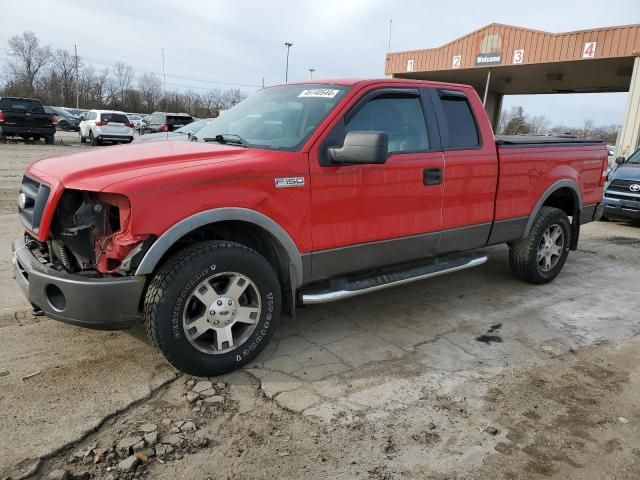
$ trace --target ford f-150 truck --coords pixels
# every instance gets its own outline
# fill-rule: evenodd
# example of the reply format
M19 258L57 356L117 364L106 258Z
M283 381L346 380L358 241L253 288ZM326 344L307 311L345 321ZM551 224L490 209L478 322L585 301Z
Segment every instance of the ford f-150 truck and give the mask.
M35 309L56 320L92 328L121 329L142 320L153 343L176 368L197 375L214 375L232 370L251 361L271 338L282 312L294 315L297 306L329 302L480 265L488 258L479 248L507 243L514 276L535 285L552 281L562 269L570 250L577 248L580 225L601 215L607 156L606 145L598 141L526 137L495 137L477 93L470 86L422 81L382 79L378 80L338 80L284 85L263 89L220 116L187 142L144 143L41 160L29 166L20 186L19 215L26 232L12 245L15 275Z

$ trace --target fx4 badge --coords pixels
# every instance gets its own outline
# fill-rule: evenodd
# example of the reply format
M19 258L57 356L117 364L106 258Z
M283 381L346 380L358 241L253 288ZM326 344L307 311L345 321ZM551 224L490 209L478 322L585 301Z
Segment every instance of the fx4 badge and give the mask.
M304 177L287 177L283 178L275 178L275 187L278 188L301 187L304 187L305 183Z

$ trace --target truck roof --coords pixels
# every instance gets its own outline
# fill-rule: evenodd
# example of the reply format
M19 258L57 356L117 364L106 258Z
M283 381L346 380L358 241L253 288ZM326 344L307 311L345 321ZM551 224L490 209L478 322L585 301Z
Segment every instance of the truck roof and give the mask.
M327 79L317 79L302 81L289 82L289 84L328 84L354 86L354 85L383 83L396 82L404 84L413 83L417 86L441 86L468 87L468 85L459 84L455 83L412 79L390 78L338 78L334 79L331 78Z

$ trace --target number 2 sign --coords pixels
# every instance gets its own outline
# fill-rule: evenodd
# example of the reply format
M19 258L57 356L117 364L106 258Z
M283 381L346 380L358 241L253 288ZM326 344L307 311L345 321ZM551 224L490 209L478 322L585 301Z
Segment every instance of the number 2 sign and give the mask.
M452 59L452 68L460 68L461 64L461 55L454 55Z
M584 45L582 58L593 58L595 57L596 47L596 42L586 42Z

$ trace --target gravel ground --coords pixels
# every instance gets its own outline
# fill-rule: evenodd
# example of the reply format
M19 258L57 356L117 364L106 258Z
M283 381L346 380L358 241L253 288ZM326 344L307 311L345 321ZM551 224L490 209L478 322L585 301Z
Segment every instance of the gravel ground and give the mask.
M223 377L196 380L175 371L147 343L140 327L126 332L95 332L31 316L11 276L10 241L21 232L14 210L19 178L30 161L87 147L78 143L77 134L57 134L63 145L0 144L0 213L2 225L0 244L0 478L62 478L69 471L73 478L236 479L262 478L419 479L637 479L640 466L640 321L636 291L640 278L640 227L620 221L585 225L579 251L572 252L564 271L553 284L536 287L515 281L509 274L506 247L489 248L491 260L483 267L333 304L303 308L295 321L285 317L271 345L245 370Z

